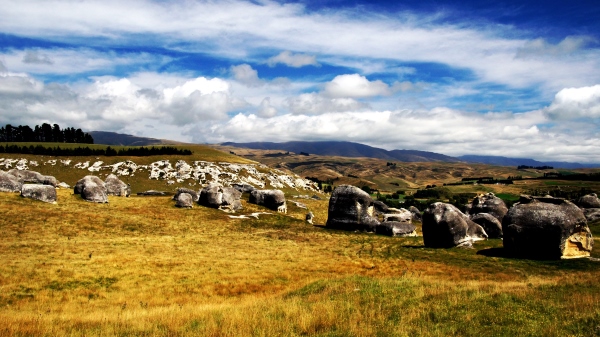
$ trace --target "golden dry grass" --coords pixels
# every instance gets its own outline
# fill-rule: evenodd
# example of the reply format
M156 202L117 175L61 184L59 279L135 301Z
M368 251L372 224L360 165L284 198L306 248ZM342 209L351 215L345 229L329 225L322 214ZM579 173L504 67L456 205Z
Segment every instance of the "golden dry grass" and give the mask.
M127 336L280 336L299 335L347 336L472 335L588 335L600 332L600 272L599 263L590 261L538 261L516 260L483 253L498 250L500 240L479 243L476 250L435 250L423 248L421 238L394 238L329 230L302 222L305 210L289 205L289 214L261 215L259 220L230 219L225 212L198 206L191 210L177 209L168 197L110 197L110 203L102 205L85 202L68 190L58 190L59 202L55 205L24 199L17 194L0 193L0 336ZM316 224L325 223L327 201L302 200L316 215ZM245 203L243 214L266 210L258 206Z

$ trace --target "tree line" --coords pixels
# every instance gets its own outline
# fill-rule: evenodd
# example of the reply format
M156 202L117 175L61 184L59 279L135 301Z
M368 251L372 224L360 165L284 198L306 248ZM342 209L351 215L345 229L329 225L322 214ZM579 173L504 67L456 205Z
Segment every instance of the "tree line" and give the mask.
M28 146L10 145L4 146L0 145L0 153L25 154L59 156L136 156L138 157L160 155L191 155L192 151L185 149L178 149L174 147L163 146L159 147L154 147L149 148L145 147L134 147L121 149L117 150L109 146L104 149L100 148L94 149L87 147L68 148L54 147L45 147L41 145L33 146L34 145Z
M41 126L37 125L32 129L30 126L24 125L20 125L16 127L9 124L0 128L0 142L44 142L67 143L73 143L94 144L93 138L89 133L85 133L80 129L76 129L70 126L62 130L58 124L51 125L47 123L43 123Z

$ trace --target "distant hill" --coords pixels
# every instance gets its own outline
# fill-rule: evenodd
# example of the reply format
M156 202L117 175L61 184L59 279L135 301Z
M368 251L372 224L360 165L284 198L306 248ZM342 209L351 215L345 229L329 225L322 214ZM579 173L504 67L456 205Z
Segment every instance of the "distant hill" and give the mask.
M403 162L459 162L460 160L456 158L436 153L423 151L411 150L394 150L390 151L362 144L350 142L335 141L309 142L296 141L292 142L281 143L265 142L237 143L229 142L223 143L220 145L263 150L275 150L288 151L298 153L304 152L310 154L326 156L357 157L361 157L374 158L388 160L395 160Z
M134 136L132 135L122 134L113 132L99 131L92 131L88 132L93 138L95 144L115 145L124 146L137 146L160 145L171 145L182 144L182 143L174 141L151 138Z
M517 166L521 165L534 166L551 166L555 168L573 169L586 168L593 168L600 167L600 163L590 164L586 164L566 162L559 162L555 161L547 162L542 162L527 158L513 158L498 156L463 155L458 157L460 159L467 162L504 166Z

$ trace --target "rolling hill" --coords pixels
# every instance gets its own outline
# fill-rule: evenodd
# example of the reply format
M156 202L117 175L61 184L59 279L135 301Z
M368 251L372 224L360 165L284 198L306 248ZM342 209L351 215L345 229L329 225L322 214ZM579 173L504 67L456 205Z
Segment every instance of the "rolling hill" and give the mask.
M288 151L296 153L305 153L326 156L359 157L374 158L386 160L395 160L405 162L460 162L460 159L436 153L423 151L411 150L394 150L390 151L358 143L338 141L331 141L311 142L296 141L283 143L263 142L239 143L227 142L220 145L227 146L264 150L275 150Z
M122 146L137 146L160 145L172 145L183 144L183 143L175 141L159 139L144 137L135 136L126 134L122 134L113 132L99 131L91 131L87 132L93 137L95 144L115 145Z
M468 162L502 166L517 166L521 165L534 166L550 166L556 168L570 169L589 168L595 168L600 167L600 163L585 164L568 162L551 161L547 162L542 162L528 158L514 158L499 156L491 156L469 155L465 155L457 157L461 160Z

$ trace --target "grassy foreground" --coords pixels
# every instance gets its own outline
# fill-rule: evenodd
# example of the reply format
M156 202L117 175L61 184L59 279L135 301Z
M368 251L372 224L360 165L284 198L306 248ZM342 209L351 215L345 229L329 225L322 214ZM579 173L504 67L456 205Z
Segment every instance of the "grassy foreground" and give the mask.
M262 215L259 220L231 219L223 212L198 206L190 210L177 209L168 197L110 197L110 203L102 205L85 202L68 190L59 190L59 203L52 205L21 198L18 194L0 192L0 336L301 336L600 336L600 263L590 260L538 261L503 258L500 240L477 242L474 249L426 249L421 238L392 238L375 235L332 231L300 221L306 212L288 203L289 215ZM323 224L326 220L327 201L302 200L316 215L316 223ZM266 210L244 202L244 214ZM600 224L592 224L594 235L600 237ZM599 258L599 243L597 238L594 258Z

